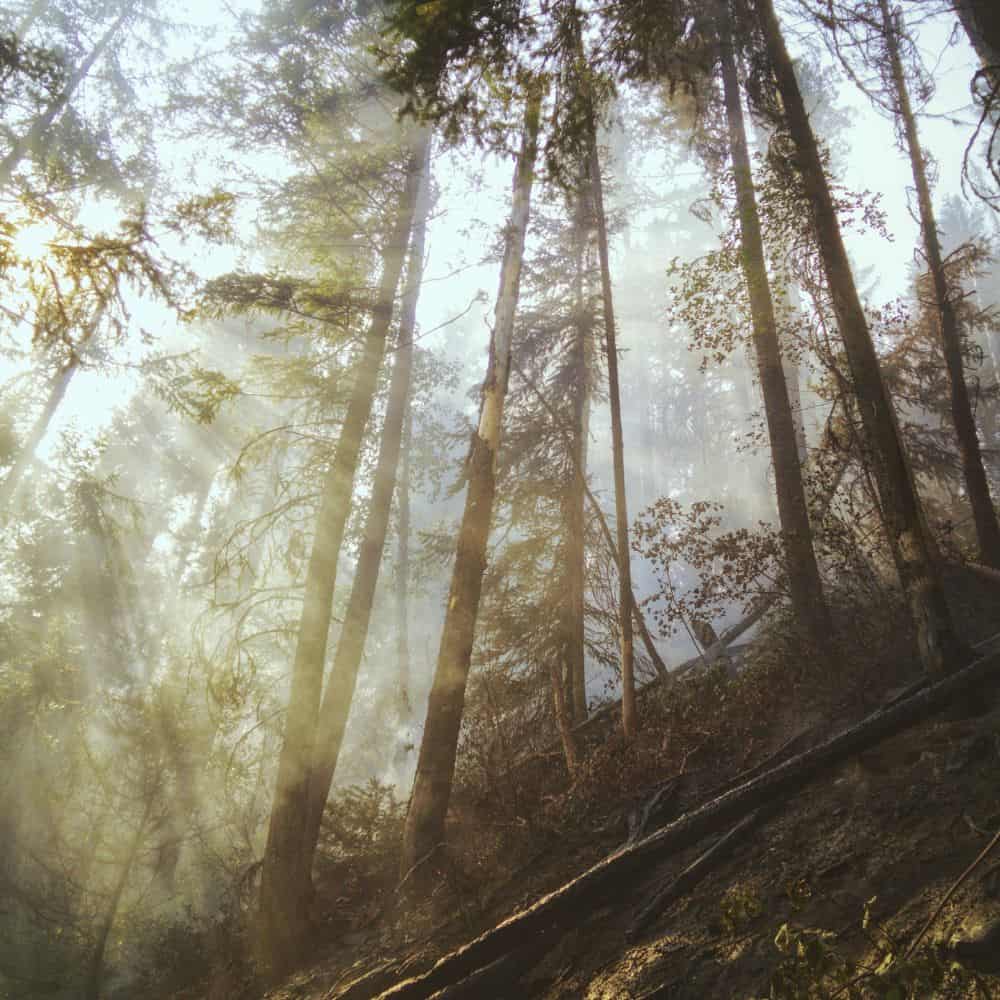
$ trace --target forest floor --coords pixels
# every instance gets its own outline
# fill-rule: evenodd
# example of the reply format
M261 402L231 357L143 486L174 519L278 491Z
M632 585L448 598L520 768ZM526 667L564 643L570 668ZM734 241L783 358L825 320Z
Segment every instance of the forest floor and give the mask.
M492 998L731 998L1000 996L1000 944L962 956L962 944L1000 926L1000 849L989 856L955 892L911 959L902 954L949 888L1000 827L1000 701L994 692L980 692L978 704L945 711L834 768L745 834L697 886L671 904L638 935L629 935L636 914L653 893L706 850L713 838L669 855L623 883L619 898L606 896L569 926L545 935L544 952L511 967L507 979L440 995ZM605 784L602 796L588 798L586 812L543 834L526 834L504 854L505 864L476 879L468 851L445 873L430 905L406 907L387 892L315 949L315 963L266 995L271 1000L373 997L563 884L621 846L636 801ZM686 760L669 820L702 803L717 787L771 754L805 726L810 744L851 725L908 679L903 669L880 672L859 698L778 699L755 721L757 738L743 759L708 750ZM953 581L952 594L966 636L979 643L1000 633L1000 589L963 579ZM662 774L647 774L651 786L678 773L676 754L665 753ZM205 997L237 996L209 989Z

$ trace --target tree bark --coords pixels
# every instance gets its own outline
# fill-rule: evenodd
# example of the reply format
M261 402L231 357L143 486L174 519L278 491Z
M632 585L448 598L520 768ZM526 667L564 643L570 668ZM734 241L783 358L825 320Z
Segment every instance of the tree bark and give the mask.
M478 428L474 433L467 462L468 489L458 540L439 654L426 717L412 793L404 830L401 870L405 875L442 843L473 646L495 490L496 460L501 438L503 409L509 376L510 357L537 151L541 104L541 92L535 89L528 98L522 144L516 167L511 215L507 235Z
M423 274L426 225L429 208L430 164L429 145L424 149L422 167L423 179L415 213L408 271L402 305L397 346L374 481L356 571L332 668L320 708L310 784L309 808L305 820L304 866L311 868L325 807L338 761L366 641L389 523L411 381L416 308Z
M625 478L620 389L613 296L610 272L608 238L594 112L591 107L587 124L592 193L600 266L613 452L619 585L619 618L622 684L622 722L625 739L629 741L635 737L638 725L635 691L633 627L633 602L630 561L629 527Z
M879 0L898 113L901 120L916 190L924 249L933 284L942 349L948 375L952 416L959 445L967 494L972 508L981 563L1000 569L1000 528L991 498L964 372L961 332L948 284L924 157L911 104L900 52L898 22L890 13L887 0Z
M941 672L968 661L969 650L955 632L938 570L934 563L913 478L903 449L892 404L880 372L878 358L843 243L835 207L818 147L771 0L757 0L757 9L771 65L783 103L785 119L796 152L800 174L852 376L853 390L859 402L870 463L878 484L884 518L902 587L907 597L924 669L929 672Z
M399 198L394 225L383 251L383 268L371 321L356 368L354 385L331 465L325 478L308 567L281 752L261 877L259 928L262 957L272 973L279 974L292 967L305 944L311 891L304 828L309 806L309 774L313 758L325 658L338 563L364 431L370 415L392 316L394 298L410 234L423 154L416 150L410 157L405 184Z
M587 177L584 169L579 181L575 219L574 336L571 358L572 370L571 380L572 416L568 445L571 451L573 473L565 501L565 528L563 573L565 582L564 635L564 653L566 685L565 699L571 723L582 721L587 715L584 621L585 593L585 529L584 508L586 479L591 343L592 333L584 286L585 249L587 240L586 207Z
M773 462L779 516L785 551L785 564L794 612L799 626L817 651L828 649L832 627L813 546L795 425L782 361L746 137L727 0L718 4L717 23L730 152L733 165L741 232L741 260L750 303L754 345Z
M922 721L960 695L1000 676L1000 652L991 653L889 708L875 712L851 728L697 808L630 847L619 850L575 878L452 953L444 956L428 972L407 980L380 994L380 1000L418 1000L461 980L557 926L563 934L589 917L595 908L612 901L630 898L629 890L666 856L695 845L708 835L723 830L754 811L789 798L829 772L835 766Z
M408 396L405 408L399 472L397 487L398 537L395 579L395 598L397 641L397 682L398 690L397 709L400 721L409 720L411 712L409 631L408 624L410 561L409 545L410 537L410 493L411 485L410 464L413 424L412 401Z
M993 0L952 0L956 14L992 85L1000 87L1000 11Z

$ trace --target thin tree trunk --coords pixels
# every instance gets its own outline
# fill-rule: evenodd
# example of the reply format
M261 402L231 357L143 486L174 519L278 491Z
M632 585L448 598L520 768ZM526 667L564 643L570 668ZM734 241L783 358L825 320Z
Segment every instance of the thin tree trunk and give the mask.
M151 800L146 803L142 817L130 843L124 864L114 884L104 914L99 923L94 945L88 964L86 978L83 992L85 1000L100 1000L101 988L107 944L131 871L139 852L152 804Z
M68 391L70 385L81 366L83 357L94 336L106 310L106 302L97 307L94 315L84 331L78 344L73 347L71 356L60 368L50 384L48 397L19 451L14 463L0 485L0 519L8 514L10 505L15 499L23 478L35 459L35 455Z
M796 447L800 466L805 468L809 460L808 446L802 398L801 377L801 366L793 345L787 344L781 345L781 336L779 331L779 345L781 349L782 361L795 430ZM797 290L794 286L785 287L781 294L783 303L789 311L789 315L801 315L802 309Z
M655 671L661 678L665 678L670 674L666 664L655 645L633 591L631 602L633 613L633 619ZM608 527L603 510L587 484L585 478L581 476L583 493L591 508L609 552L617 568L619 552L614 537ZM554 426L563 433L567 441L571 441L571 434L562 424L558 413L537 386L517 364L512 361L512 366L533 392L552 418ZM574 470L579 473L582 467L577 465Z
M423 179L414 218L413 235L398 334L398 341L379 451L363 537L350 596L331 672L320 708L311 777L308 812L305 823L305 868L311 868L325 807L338 761L366 641L389 523L403 433L405 414L410 393L416 309L423 275L426 226L430 197L430 161L428 144L422 165Z
M956 667L969 659L969 650L955 632L938 570L933 562L930 544L925 532L921 506L899 433L893 406L881 376L878 359L844 247L836 211L816 141L771 0L758 0L757 7L770 61L783 102L786 122L798 156L801 176L848 361L866 435L870 463L877 478L887 530L896 559L897 570L908 600L924 669L935 673Z
M742 263L752 314L753 340L764 404L774 470L779 517L785 549L785 569L797 623L817 650L827 649L832 628L816 560L798 452L796 433L782 361L745 131L727 1L718 4L718 32L729 141L740 218Z
M399 482L396 488L396 503L399 519L396 559L396 634L397 684L399 688L399 720L409 719L412 706L410 699L410 461L410 450L413 439L413 402L408 398L406 402L406 412L403 418L403 439L399 470Z
M408 396L405 409L400 467L397 487L398 537L395 584L396 625L397 631L397 658L398 712L401 722L410 718L412 705L410 695L410 661L408 620L410 563L409 543L410 539L410 454L413 426L412 401Z
M536 155L541 108L541 92L535 89L528 97L523 138L516 169L511 217L508 229L478 427L473 436L466 468L468 488L458 540L439 654L429 701L410 804L405 824L401 866L404 876L442 843L474 639L495 490L496 460L501 438L503 407L508 382L514 321L517 306Z
M942 347L949 381L952 416L960 449L966 489L972 509L981 562L1000 569L1000 528L990 494L975 422L964 375L961 334L947 279L923 152L909 95L899 47L898 24L890 13L886 0L879 0L899 115L902 121L917 197L924 248L933 284Z
M93 66L108 48L132 10L133 2L125 3L119 14L86 57L68 78L62 90L49 104L44 112L34 121L25 135L18 139L0 163L0 187L6 186L10 181L13 173L24 157L42 141L58 116L63 112L76 90L89 73Z
M572 419L569 444L574 472L566 496L563 576L565 581L564 634L564 651L566 687L565 703L569 719L575 723L587 717L584 616L585 602L585 525L584 512L590 376L589 368L591 332L584 287L585 249L587 239L586 206L587 177L584 169L580 180L575 217L574 334L571 377Z
M625 740L632 740L636 735L638 724L635 691L632 607L633 600L631 579L629 530L625 478L620 390L613 297L610 270L608 241L602 182L596 135L596 124L591 108L588 135L593 204L597 233L601 278L612 436L619 580L619 618L622 684L622 721Z
M580 756L574 729L574 720L569 713L563 680L558 661L553 658L550 661L550 681L552 689L554 713L568 771L572 779L579 767Z
M370 415L391 322L394 298L409 240L423 156L419 150L411 154L404 188L400 195L394 225L383 252L383 268L370 326L354 374L354 385L332 461L324 482L312 549L308 565L282 745L261 878L259 931L263 957L272 973L279 974L292 966L305 942L310 885L308 853L304 850L305 821L309 804L309 773L313 760L325 658L338 563L365 428Z
M23 444L13 465L0 485L0 511L5 516L11 513L9 509L16 496L24 476L33 463L37 449L47 432L53 418L62 402L71 383L80 366L80 357L74 353L73 358L60 368L52 382L46 402Z

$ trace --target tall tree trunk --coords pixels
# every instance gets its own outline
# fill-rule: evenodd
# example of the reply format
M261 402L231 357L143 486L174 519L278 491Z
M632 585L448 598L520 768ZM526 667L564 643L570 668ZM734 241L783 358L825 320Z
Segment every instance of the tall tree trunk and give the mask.
M566 692L564 700L568 717L574 723L587 718L584 617L585 599L585 496L589 402L591 324L585 296L585 263L587 236L587 190L589 183L584 169L580 182L575 215L574 336L571 359L572 369L570 381L572 409L569 446L572 450L573 474L565 496L563 579L565 583L564 630L563 643Z
M400 195L393 229L383 250L383 268L369 329L354 371L354 385L332 461L325 478L307 572L282 745L261 878L259 928L262 957L274 975L290 969L305 943L311 887L307 853L304 849L305 820L309 805L309 772L312 765L326 651L338 563L364 431L369 418L392 317L394 299L409 239L423 157L422 150L411 154L404 188Z
M625 478L621 405L614 309L610 269L607 228L603 197L603 188L596 136L596 121L591 108L588 124L588 135L592 198L597 232L601 279L612 437L616 514L616 538L618 551L619 589L619 619L622 681L622 722L625 740L632 740L636 735L638 724L635 691L633 632L629 531Z
M54 97L41 115L35 119L25 135L15 141L12 147L0 163L0 187L6 186L10 182L13 172L28 153L42 142L52 125L68 104L76 90L89 73L93 66L109 47L132 10L134 3L128 2L123 5L119 14L77 68L71 73L59 94Z
M533 90L528 98L522 144L516 168L511 216L508 228L478 427L473 436L466 466L468 484L437 664L429 701L412 794L405 824L401 869L405 875L442 843L472 652L495 489L496 460L501 438L503 410L509 375L511 347L529 213L541 109L541 91Z
M809 460L808 446L802 397L801 378L801 366L794 345L787 343L788 339L786 334L784 345L779 330L779 346L795 432L797 454L800 467L805 468ZM782 289L781 300L790 317L801 315L802 309L797 289L793 286L787 286Z
M817 650L827 649L832 628L815 555L799 459L797 437L782 361L745 131L727 0L718 4L717 22L731 160L733 165L741 231L741 258L751 309L754 345L774 468L778 510L785 551L785 568L797 623Z
M960 449L966 489L972 509L981 563L1000 569L1000 528L990 494L975 422L964 375L961 332L948 284L923 153L908 90L900 52L898 21L890 13L887 0L880 0L884 34L889 55L898 113L902 121L907 150L915 183L924 248L933 284L942 348L949 380L952 416Z
M320 708L310 784L309 808L305 823L305 866L311 868L326 803L338 761L367 636L389 523L411 381L416 308L423 274L426 225L430 199L430 146L424 151L423 180L415 214L408 270L401 312L396 350L380 447L357 566L333 665Z
M992 85L1000 87L1000 10L994 0L952 0L956 14Z
M70 358L59 368L50 385L47 399L19 451L12 466L0 484L0 520L7 515L25 474L34 461L35 455L68 391L70 385L81 366L83 358L98 328L106 310L106 303L101 303L83 332L77 345L73 346Z
M398 540L395 581L395 603L396 607L398 712L401 721L409 719L412 705L410 694L411 682L408 620L409 616L410 540L410 492L411 486L410 465L413 425L412 400L407 398L404 417L400 471L397 486Z
M854 392L858 399L872 465L877 478L884 516L902 586L907 596L924 670L935 672L953 668L969 660L970 652L954 630L940 575L932 559L931 549L924 530L922 510L898 430L892 403L880 374L879 363L842 240L838 219L818 148L771 0L756 0L769 57L783 103L786 123L797 153L803 183L835 311L850 366Z

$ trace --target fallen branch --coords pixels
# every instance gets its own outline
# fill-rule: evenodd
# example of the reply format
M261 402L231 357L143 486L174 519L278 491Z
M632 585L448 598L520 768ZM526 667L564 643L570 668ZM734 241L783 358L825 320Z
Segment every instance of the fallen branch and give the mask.
M650 900L639 910L627 932L627 939L634 940L657 918L670 903L686 894L698 885L747 833L768 815L777 811L773 803L769 809L757 809L742 819L678 875L656 891Z
M527 908L516 913L466 945L440 959L427 973L400 983L382 994L382 998L424 998L465 978L558 925L561 932L580 923L592 911L595 903L608 898L621 898L626 888L645 875L651 863L691 846L755 810L794 795L835 766L918 723L947 705L953 698L1000 674L1000 652L978 660L899 703L870 715L855 726L802 753L692 811L631 847L619 850Z
M950 564L956 568L963 569L991 582L995 584L1000 584L1000 570L977 563L969 562L964 563L956 563Z
M919 943L940 915L947 903L958 889L995 848L1000 841L1000 829L975 859L965 870L952 885L911 943L904 954L904 958L911 958Z
M651 819L655 817L663 818L668 810L672 811L684 776L682 767L681 772L660 785L654 793L643 805L640 809L632 812L629 816L630 831L624 846L630 846L640 840L645 834L650 824Z

